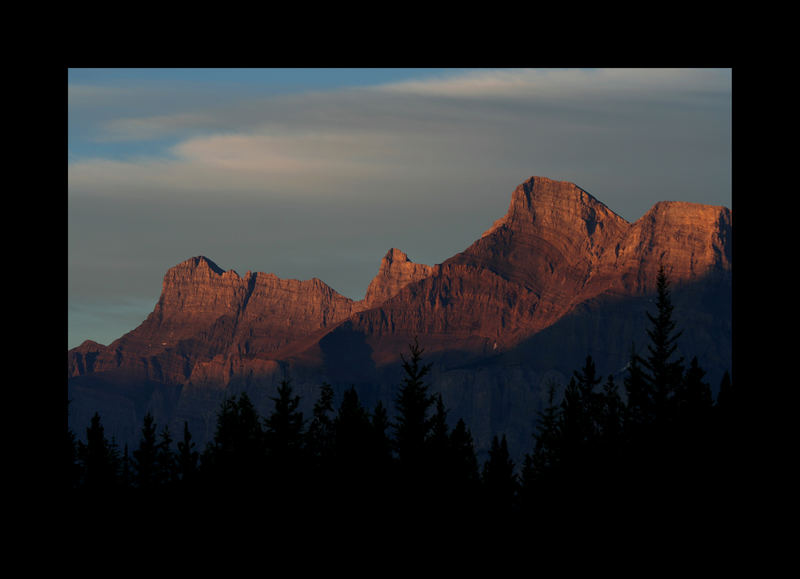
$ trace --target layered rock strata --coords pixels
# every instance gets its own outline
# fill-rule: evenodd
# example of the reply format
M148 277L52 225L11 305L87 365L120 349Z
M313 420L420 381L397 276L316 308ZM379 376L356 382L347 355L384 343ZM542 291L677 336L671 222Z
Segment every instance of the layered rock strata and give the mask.
M440 264L430 266L412 262L406 254L394 247L387 252L360 302L344 297L316 278L305 281L280 279L274 274L226 271L204 257L194 257L167 270L158 304L142 325L105 347L89 341L68 352L68 373L76 387L104 400L119 382L121 399L129 400L135 382L178 386L158 404L172 417L191 416L209 432L217 399L202 392L276 381L290 372L300 389L327 381L345 383L354 376L365 383L381 381L380 368L394 367L412 336L420 336L429 355L449 363L435 367L433 375L455 411L486 434L528 420L542 400L543 384L591 351L599 363L620 367L632 339L643 332L644 309L655 288L656 273L663 263L689 325L685 339L721 366L730 363L731 212L727 208L672 201L660 202L631 224L577 185L533 176L514 189L507 213L468 248ZM374 396L391 396L387 385L374 384ZM102 378L103 386L87 386L89 377ZM522 427L517 433L520 441L529 435ZM470 371L454 370L458 364L468 364Z

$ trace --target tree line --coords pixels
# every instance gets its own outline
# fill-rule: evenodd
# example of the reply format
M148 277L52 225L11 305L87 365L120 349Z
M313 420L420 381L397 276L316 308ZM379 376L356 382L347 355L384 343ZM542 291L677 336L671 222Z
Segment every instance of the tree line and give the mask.
M494 436L486 462L479 463L470 430L461 418L451 429L441 395L432 393L426 379L432 365L423 362L424 350L416 340L402 358L403 378L395 400L395 415L391 420L381 401L371 410L363 405L354 386L345 391L337 409L331 385L323 384L310 417L304 417L289 379L280 382L270 415L260 416L246 392L226 398L218 410L215 434L203 450L197 447L186 424L176 441L166 425L159 430L151 414L145 415L138 447L121 449L105 436L100 415L94 414L83 442L69 430L68 487L87 496L98 493L134 496L187 496L195 492L248 497L255 508L285 510L290 506L332 512L381 508L400 513L432 511L467 516L520 516L550 514L568 504L573 510L634 508L645 500L665 505L696 498L735 472L736 454L741 442L743 399L726 371L715 400L696 357L688 361L676 355L678 338L667 276L662 266L657 277L656 313L649 313L647 352L632 351L622 384L599 374L590 355L565 386L551 385L547 406L538 414L531 447L520 466L511 459L504 434Z

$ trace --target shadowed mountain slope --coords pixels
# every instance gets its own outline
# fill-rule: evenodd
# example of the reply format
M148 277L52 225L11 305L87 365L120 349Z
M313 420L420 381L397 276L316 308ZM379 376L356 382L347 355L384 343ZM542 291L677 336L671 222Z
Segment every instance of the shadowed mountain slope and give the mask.
M477 447L485 449L492 435L505 432L517 454L528 450L535 414L542 406L547 385L554 380L563 384L590 353L602 374L620 373L633 345L645 343L645 324L661 263L668 268L678 319L685 331L679 346L689 355L698 355L714 388L723 372L731 368L731 212L727 208L680 202L659 202L634 223L629 223L577 185L534 176L515 188L507 213L468 248L438 265L415 264L398 248L387 251L362 301L354 301L339 294L320 280L283 280L272 274L225 271L205 257L194 257L166 271L159 303L141 325L107 346L88 342L68 352L71 424L79 432L93 408L115 417L106 429L124 439L143 418L143 412L154 408L175 433L186 419L201 442L213 433L214 412L225 393L247 390L263 412L269 412L277 383L288 375L308 410L326 381L340 392L353 383L368 406L382 399L390 408L399 378L399 356L416 335L435 367L430 380L433 390L441 392L454 420L462 416L474 432Z

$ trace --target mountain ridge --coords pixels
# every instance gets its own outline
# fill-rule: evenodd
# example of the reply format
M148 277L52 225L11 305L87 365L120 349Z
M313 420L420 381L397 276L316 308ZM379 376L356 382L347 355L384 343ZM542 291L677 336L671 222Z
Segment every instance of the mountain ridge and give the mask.
M412 336L420 336L428 356L444 370L461 364L486 369L490 359L512 358L537 343L534 358L553 367L527 371L527 379L541 382L548 372L565 373L555 352L546 360L538 353L548 349L535 338L549 328L555 336L569 324L599 337L584 340L600 350L610 340L595 317L602 314L622 337L641 330L631 312L641 315L646 296L654 291L657 268L666 263L679 301L700 312L699 295L730 292L732 220L729 208L674 201L660 201L632 224L574 183L533 176L514 188L507 212L466 249L436 265L417 264L396 247L386 252L361 301L345 297L317 278L306 280L283 279L271 273L226 271L206 256L191 257L165 272L160 299L142 324L106 346L88 341L68 351L68 380L79 389L86 376L119 373L182 388L170 421L198 414L199 400L217 400L227 389L272 388L282 376L291 375L301 389L313 396L314 385L333 378L345 384L348 368L359 368L362 383L387 381ZM488 384L510 384L510 375L485 371L474 395L492 398ZM460 410L471 408L475 424L481 409L465 399L455 382L441 375L453 382L448 394ZM531 412L541 398L521 396L521 412ZM390 397L391 387L382 385L364 398ZM730 313L720 329L727 344ZM620 346L615 346L610 364L619 364ZM567 331L561 339L575 341ZM486 435L498 425L481 429Z

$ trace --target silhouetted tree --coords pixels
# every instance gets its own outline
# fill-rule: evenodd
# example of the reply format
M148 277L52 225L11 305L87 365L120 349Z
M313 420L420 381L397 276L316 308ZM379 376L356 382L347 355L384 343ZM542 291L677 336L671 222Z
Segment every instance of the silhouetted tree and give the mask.
M372 447L371 454L377 462L381 469L387 469L392 460L392 441L388 433L391 426L386 409L381 401L378 401L372 414L371 421L372 434L371 438L372 442Z
M99 413L95 412L86 431L86 443L79 442L78 452L83 474L82 486L92 492L115 490L118 484L119 466L119 457L116 448L107 440Z
M660 424L668 420L671 414L672 399L681 382L683 374L683 357L673 358L677 348L677 341L683 331L676 331L676 324L672 316L674 307L671 300L670 284L664 265L661 263L657 276L657 284L656 315L646 312L647 317L652 326L646 331L651 341L647 347L649 355L641 361L645 369L644 378L648 383L653 394L655 415L656 422Z
M210 484L228 486L233 485L251 487L257 486L263 481L265 448L264 443L264 434L259 417L247 393L241 393L238 397L234 395L223 400L217 416L216 430L213 440L208 443L202 458L202 470Z
M302 471L306 466L304 454L305 449L304 440L305 436L303 414L298 409L301 397L295 395L289 379L284 379L278 387L277 396L272 398L275 405L273 411L265 420L265 433L266 451L271 482L278 486L282 492L290 490L299 490L298 486L305 478L307 473Z
M509 454L505 434L500 439L495 435L492 440L488 459L484 464L482 479L485 496L486 505L491 515L510 515L515 505L518 483L517 477L514 471L515 465Z
M543 488L550 485L561 462L561 416L562 410L560 405L555 399L556 384L551 382L548 388L547 404L542 411L537 412L537 421L534 434L534 444L533 453L526 456L522 471L521 491L528 497L533 497L535 488Z
M465 511L471 510L468 506L473 502L479 491L480 480L480 473L472 435L463 418L459 419L449 435L445 464L446 472L446 489L449 493L452 505Z
M626 392L627 400L624 417L625 430L630 434L639 435L644 428L655 420L655 403L650 382L646 379L641 357L636 352L636 348L632 347L626 374L623 381L623 386Z
M127 444L125 443L121 460L120 473L120 485L124 488L130 488L134 485L132 462Z
M425 442L423 456L426 479L425 483L431 494L431 499L441 503L452 484L449 478L452 465L449 431L447 423L447 412L440 392L433 396L434 402L434 411L429 420L429 430Z
M583 392L578 383L576 378L572 377L565 390L561 403L560 419L558 432L560 440L558 442L560 468L564 470L561 477L565 481L572 483L585 474L581 472L589 455L588 445L594 432L583 396Z
M198 472L199 466L199 452L195 450L196 444L192 440L192 436L188 426L188 422L184 421L183 439L177 443L178 452L177 459L177 464L178 476L182 483L187 486L195 483Z
M723 411L727 411L730 409L734 409L738 406L739 400L738 392L733 386L730 374L726 369L720 383L717 398L714 406Z
M306 432L306 448L312 467L322 479L327 477L329 473L334 438L333 431L333 421L332 417L334 392L332 386L324 382L321 387L320 396L313 406L312 417Z
M157 486L157 473L156 458L157 452L156 429L154 418L149 411L144 417L141 432L141 436L138 448L133 451L133 457L132 461L133 471L133 482L135 487L144 490L151 490Z
M431 368L431 364L422 364L421 359L424 349L420 347L416 338L414 343L409 346L411 357L407 360L401 353L402 367L405 373L403 383L395 400L397 412L394 426L395 432L395 446L401 466L405 472L419 474L424 458L425 444L430 427L428 413L434 402L434 397L428 393L428 385L423 381Z
M389 491L392 479L394 463L393 450L393 442L389 435L390 423L386 409L381 401L378 401L372 413L370 422L369 459L372 465L372 471L375 488Z
M360 402L356 389L352 387L345 391L337 414L333 422L335 457L340 475L352 482L363 477L368 467L367 463L369 450L370 440L373 433L369 415Z
M710 386L704 379L706 372L700 367L696 356L694 356L685 372L683 379L677 386L674 394L675 400L674 406L677 420L684 425L696 425L702 423L708 423L714 402L711 392Z
M600 434L600 426L603 402L602 396L594 390L602 380L597 374L595 363L591 356L587 356L583 367L578 371L573 371L573 376L564 393L560 426L562 458L569 468L576 469L576 473L587 468L592 460Z
M65 483L67 488L74 489L80 485L81 473L81 467L78 454L78 443L74 432L68 428L66 437L65 472Z
M178 480L178 467L177 460L172 445L173 440L167 424L165 425L159 435L160 439L156 449L155 465L156 475L156 481L159 486L172 485Z
M625 408L613 375L609 375L604 385L600 396L599 419L600 442L603 448L603 460L611 459L619 452L622 441Z
M433 396L434 400L434 412L429 421L429 430L426 442L426 451L427 459L431 468L441 468L446 462L449 449L449 428L447 424L447 410L445 407L441 393L438 393Z

